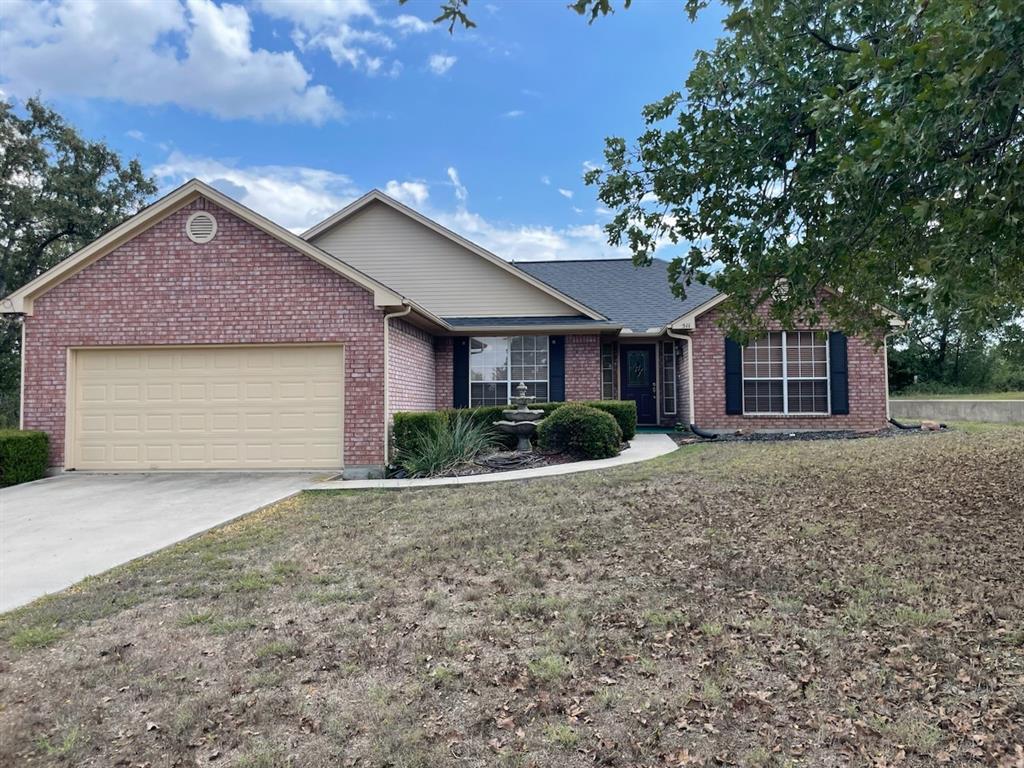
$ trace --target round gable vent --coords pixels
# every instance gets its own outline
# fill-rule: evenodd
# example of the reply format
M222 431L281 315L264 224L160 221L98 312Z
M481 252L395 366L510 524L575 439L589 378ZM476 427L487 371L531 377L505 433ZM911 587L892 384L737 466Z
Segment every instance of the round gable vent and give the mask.
M186 233L191 240L196 243L206 243L210 241L215 237L217 230L217 222L215 218L211 213L204 211L199 211L190 215L186 224Z

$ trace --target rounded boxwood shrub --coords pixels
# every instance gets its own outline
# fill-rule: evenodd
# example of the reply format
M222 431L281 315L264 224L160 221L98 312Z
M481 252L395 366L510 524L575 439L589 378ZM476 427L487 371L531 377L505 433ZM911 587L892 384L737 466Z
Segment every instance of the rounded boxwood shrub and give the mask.
M542 449L563 451L583 458L594 459L611 457L618 454L622 441L622 431L614 417L608 413L586 405L569 403L557 408L541 422L538 431L538 442Z

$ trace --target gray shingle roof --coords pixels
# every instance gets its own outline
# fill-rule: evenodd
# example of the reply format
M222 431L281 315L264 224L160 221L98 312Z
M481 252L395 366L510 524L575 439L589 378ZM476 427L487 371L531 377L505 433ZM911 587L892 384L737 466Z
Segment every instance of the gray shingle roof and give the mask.
M656 259L648 267L635 267L630 259L605 259L595 260L516 262L515 266L629 329L635 332L644 332L651 328L660 328L719 294L708 286L695 283L688 287L686 300L681 300L673 295L668 281L667 262Z

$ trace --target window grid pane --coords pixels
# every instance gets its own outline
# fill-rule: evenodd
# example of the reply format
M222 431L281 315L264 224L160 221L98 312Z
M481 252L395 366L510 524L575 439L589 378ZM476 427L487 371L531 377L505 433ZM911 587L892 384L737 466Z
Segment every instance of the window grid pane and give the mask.
M614 399L614 357L612 344L603 344L601 356L602 376L602 398L608 400Z
M788 332L786 342L787 364L787 373L790 378L827 378L827 357L826 338L823 333L808 331Z
M663 410L664 414L676 414L676 365L675 342L664 342L662 346L662 354Z
M783 380L744 381L744 411L748 413L783 413Z
M777 413L782 414L828 414L828 375L827 334L820 331L794 331L785 333L773 331L753 340L742 352L744 412L759 414Z
M788 382L788 409L790 413L823 413L827 412L828 399L827 380L800 380Z
M546 402L548 398L548 347L549 341L547 336L519 336L515 337L496 337L472 338L470 344L470 407L509 404L511 397L515 396L515 388L522 380L527 386L527 395L536 396L535 402Z

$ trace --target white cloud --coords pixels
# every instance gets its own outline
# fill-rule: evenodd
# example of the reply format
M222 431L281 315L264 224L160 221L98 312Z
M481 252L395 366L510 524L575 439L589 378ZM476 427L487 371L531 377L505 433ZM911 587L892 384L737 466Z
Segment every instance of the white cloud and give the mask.
M579 208L580 207L573 206L572 209L575 213L579 215L584 213L583 209Z
M525 115L525 111L517 109L506 112L502 114L502 117L510 119L513 119L521 117Z
M132 129L125 132L125 136L134 140L140 142L145 140L145 135L143 132L136 129Z
M429 196L429 187L425 182L417 181L413 181L399 182L395 180L387 181L384 191L390 196L403 203L413 206L420 206L426 201Z
M452 55L434 54L429 57L427 65L431 72L437 75L444 75L453 67L457 60L457 56Z
M401 15L387 21L386 23L397 30L402 34L415 34L424 33L430 31L434 28L433 24L429 22L412 15L406 14L399 14Z
M549 176L545 175L541 177L541 183L547 186L551 186L551 181Z
M574 193L570 190L562 188L558 188L559 194L568 199L572 199Z
M312 77L292 51L274 52L252 46L250 16L244 7L230 4L218 5L210 0L191 0L155 3L54 0L40 4L26 0L4 0L0 5L0 79L9 92L26 96L41 92L45 97L66 96L108 99L147 105L172 104L224 118L268 118L318 123L340 116L343 110L326 86L311 84Z
M560 228L543 226L515 225L493 222L467 209L468 190L461 183L455 168L449 167L448 175L456 186L459 203L455 211L425 211L431 218L507 260L520 261L562 259L591 259L629 256L628 249L609 246L605 234L599 224L592 224Z
M292 25L292 40L300 50L319 48L326 50L337 65L347 65L371 75L384 74L395 78L402 70L401 62L394 58L390 65L376 51L393 51L396 47L395 39L379 29L393 29L402 37L431 30L431 24L415 16L404 13L392 18L381 17L367 0L258 0L257 7L269 16L290 21Z
M359 196L359 191L348 176L334 172L301 166L257 166L239 167L220 160L189 156L175 152L154 170L163 188L168 190L193 177L201 179L238 201L279 224L297 233L305 230L343 207Z
M445 226L486 248L506 260L527 261L561 259L592 259L629 256L627 249L609 246L602 228L596 225L561 228L543 226L515 225L493 222L476 213L462 209L454 212L430 212L430 216Z
M585 173L592 170L596 170L600 168L599 165L589 160L584 160L582 164L583 172Z
M165 192L194 176L206 181L238 201L297 233L304 231L359 197L363 191L347 175L321 169L299 166L239 166L223 160L190 156L175 152L154 170ZM457 169L449 167L448 176L456 191L456 206L440 209L433 206L428 185L420 181L389 181L385 187L386 192L408 204L415 204L424 214L502 257L509 260L582 259L629 256L627 249L608 246L603 228L597 224L558 227L516 224L493 221L467 208L468 192L461 182Z
M457 169L454 167L448 167L447 174L455 190L455 195L460 204L463 205L466 203L468 196L467 188L462 184Z

